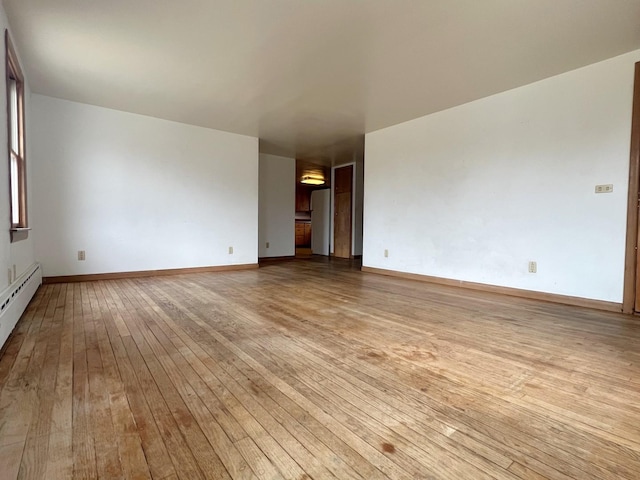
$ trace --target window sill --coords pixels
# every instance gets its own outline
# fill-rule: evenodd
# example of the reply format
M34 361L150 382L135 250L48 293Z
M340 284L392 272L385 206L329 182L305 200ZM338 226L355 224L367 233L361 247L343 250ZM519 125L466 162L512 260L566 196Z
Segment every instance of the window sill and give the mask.
M12 227L10 229L11 243L17 242L28 238L29 232L32 229L29 227Z

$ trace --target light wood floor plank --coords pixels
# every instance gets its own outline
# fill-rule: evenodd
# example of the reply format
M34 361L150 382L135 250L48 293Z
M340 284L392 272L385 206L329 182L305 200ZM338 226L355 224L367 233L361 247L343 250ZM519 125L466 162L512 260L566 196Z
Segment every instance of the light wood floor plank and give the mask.
M177 457L169 453L146 399L122 340L124 338L130 339L128 328L124 336L120 336L122 330L118 329L113 318L107 318L105 325L114 353L128 403L135 425L135 432L128 432L132 435L137 434L143 449L145 458L152 478L168 478L172 475L176 475L172 460ZM130 311L126 309L123 303L117 301L117 297L113 293L113 283L101 283L103 294L113 301L108 303L110 310L116 309L122 321L133 323Z
M225 372L229 375L248 392L252 392L259 402L273 417L280 424L308 450L339 478L363 478L330 449L319 440L299 416L293 415L297 406L283 396L279 396L282 406L265 393L267 389L272 391L276 389L269 388L263 378L242 361L225 362L226 358L219 353L224 350L224 347L210 350L210 355L217 359L221 365L224 365ZM157 289L152 289L154 297L166 302L170 300L166 297L161 295ZM376 478L376 472L367 471L367 478ZM200 331L197 335L201 339L204 332ZM331 438L330 443L335 444L336 438ZM350 452L344 452L348 458ZM361 463L358 469L363 469Z
M74 306L74 293L73 286L69 285L66 289L66 296L62 311L63 319L62 332L60 340L60 351L57 369L55 388L53 396L53 409L51 417L51 428L45 470L45 478L71 478L73 474L73 466L72 435L73 403L72 399L73 395L72 385L73 379L73 352Z
M63 286L55 290L45 312L43 320L38 333L38 339L25 376L26 383L34 388L31 394L21 408L29 408L32 412L21 462L20 470L25 478L34 478L39 479L44 477L44 467L48 452L48 439L51 423L52 397L49 393L55 383L55 377L59 348L60 316L57 312L58 297L62 295L67 286Z
M183 360L180 353L164 334L150 318L145 318L145 322L140 327L142 334L166 373L163 383L171 382L183 403L174 395L171 402L178 406L173 416L179 419L192 416L199 430L191 429L189 435L194 437L192 450L197 460L201 460L206 455L206 450L210 450L205 443L205 436L210 445L220 446L220 453L210 454L209 464L202 464L203 469L210 478L253 478L251 470L239 454L233 444L226 435L196 393L189 382L189 375L197 376ZM225 463L231 471L226 470ZM163 389L163 395L168 390Z
M52 429L55 425L52 418L54 403L54 396L50 392L54 391L57 377L59 357L61 344L62 324L64 313L62 308L65 304L67 285L62 285L58 292L57 297L51 301L45 316L51 316L51 323L43 339L44 349L44 356L41 364L35 362L34 366L40 370L37 381L37 389L38 393L36 397L37 405L33 419L29 429L22 461L21 469L25 474L25 478L45 478L46 462L48 457L49 439Z
M0 478L239 479L468 479L640 479L640 321L633 317L363 273L345 261L310 260L270 263L257 270L41 286L0 354Z
M74 284L74 291L74 349L73 384L73 416L72 421L73 425L72 434L73 464L74 478L85 479L97 478L97 471L95 445L95 439L91 427L91 411L93 407L89 393L89 375L87 357L87 344L85 338L85 325L92 321L86 284Z
M24 338L21 334L8 338L9 345L4 352L1 363L5 361L10 365L6 372L0 391L0 446L11 444L11 448L4 450L5 459L6 463L20 463L27 434L33 414L33 409L27 406L30 398L33 393L33 388L27 381L26 372L38 337L37 333L44 318L44 314L53 291L52 289L36 296L25 313L22 322L16 327L20 332L24 332ZM11 347L15 342L19 347Z
M149 468L143 452L141 442L127 398L111 343L106 330L106 325L113 321L111 314L99 283L95 282L90 285L92 305L95 323L95 333L103 368L102 382L106 390L111 418L104 418L109 430L104 433L115 440L123 478L150 479Z
M266 347L263 351L267 350L271 350L275 351L275 349L268 347L272 347L265 338L266 337L261 330L254 326L250 329L256 334L258 338L262 338L261 343ZM445 479L445 475L451 475L452 478L460 478L460 472L456 473L455 468L452 468L453 465L443 466L443 470L440 472L440 476ZM359 409L366 405L366 402L361 402L358 400L353 401L351 398L351 402ZM387 410L378 414L378 419L384 422L389 412ZM326 382L328 379L328 377L321 379L317 379L317 383L322 387L326 387ZM466 476L473 476L476 478L481 478L481 475L478 474L471 471L465 471ZM298 355L295 357L298 361L305 356L305 352L302 350L297 350ZM403 424L398 422L394 422L394 426L397 428L403 429ZM507 466L512 462L506 458L503 462ZM311 370L307 370L314 372L318 371L317 366L313 366ZM432 464L432 470L437 469ZM257 352L253 352L252 356L257 354ZM428 441L428 436L423 439ZM278 368L275 364L272 368ZM424 457L425 459L429 456L425 455ZM326 392L326 388L322 389ZM286 373L281 374L286 376ZM292 341L290 338L288 341ZM326 402L320 402L321 404ZM375 414L378 412L374 412L374 416ZM392 445L391 443L386 445ZM393 455L396 457L399 455ZM265 361L264 363L269 363ZM393 448L395 449L395 445Z
M314 473L319 478L330 478L332 476L322 465L318 460L309 455L303 446L275 421L271 415L263 408L240 386L232 379L224 369L219 369L217 364L214 373L224 382L229 391L255 419L260 426L259 430L266 429L275 440L290 453L289 455L294 459L302 458L307 460L310 465L310 473ZM278 455L277 460L286 471L286 476L302 476L305 474L295 462L288 462L284 464L282 459L283 455ZM140 297L150 304L154 303L143 291L138 291ZM162 313L158 306L154 312L170 322L170 318ZM261 438L266 438L262 434Z
M472 395L468 395L469 398L471 398L474 396ZM309 327L309 325L307 325L304 327L308 329Z

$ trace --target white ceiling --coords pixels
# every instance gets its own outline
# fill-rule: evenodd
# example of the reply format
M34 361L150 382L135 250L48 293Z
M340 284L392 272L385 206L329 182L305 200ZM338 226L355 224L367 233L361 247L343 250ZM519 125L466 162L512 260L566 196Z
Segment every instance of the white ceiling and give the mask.
M259 137L262 151L327 162L361 149L363 134L640 48L640 0L139 0L3 0L14 38L33 92L61 98Z

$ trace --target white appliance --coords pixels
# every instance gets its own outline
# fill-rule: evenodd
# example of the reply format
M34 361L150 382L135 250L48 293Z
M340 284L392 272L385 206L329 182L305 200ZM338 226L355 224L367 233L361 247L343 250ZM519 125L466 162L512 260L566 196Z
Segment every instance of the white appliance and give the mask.
M330 189L324 189L320 190L314 190L311 195L311 248L313 254L329 255L330 227Z

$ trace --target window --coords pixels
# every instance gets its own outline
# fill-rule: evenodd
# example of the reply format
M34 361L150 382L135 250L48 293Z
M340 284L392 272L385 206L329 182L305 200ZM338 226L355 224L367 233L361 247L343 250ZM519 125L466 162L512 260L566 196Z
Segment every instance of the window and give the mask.
M21 70L7 31L5 31L6 57L6 73L8 128L8 142L10 193L10 214L12 230L24 229L28 228L26 197L26 169L25 160L24 121L24 82Z

